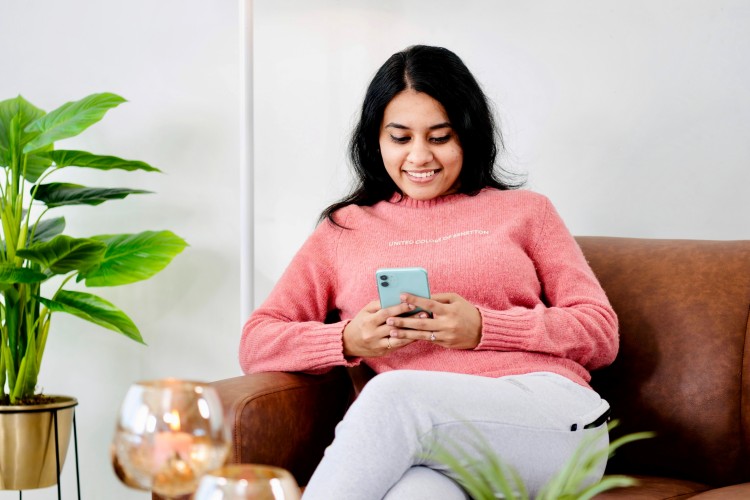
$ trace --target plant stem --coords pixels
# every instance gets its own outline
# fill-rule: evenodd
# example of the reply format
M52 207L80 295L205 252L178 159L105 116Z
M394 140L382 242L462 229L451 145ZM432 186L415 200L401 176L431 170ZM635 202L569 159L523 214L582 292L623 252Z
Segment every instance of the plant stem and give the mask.
M40 338L37 350L37 363L40 367L45 348L51 321L51 312L47 307L43 307L39 318L40 322L39 330L40 334Z
M49 207L45 207L45 209L44 209L36 220L32 227L31 234L28 240L31 244L33 242L36 234L36 230L40 221L41 221L42 217L46 214L49 209ZM28 222L27 220L27 224L28 226Z
M71 273L67 276L64 279L53 296L53 301L57 296L59 292L60 292L70 279L71 279L77 274L77 270L76 272Z

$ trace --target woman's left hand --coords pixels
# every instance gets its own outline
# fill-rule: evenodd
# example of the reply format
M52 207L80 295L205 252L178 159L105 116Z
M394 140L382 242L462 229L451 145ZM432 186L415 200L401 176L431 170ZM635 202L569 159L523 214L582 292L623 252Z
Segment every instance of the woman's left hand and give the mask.
M432 313L432 319L425 313L421 313L408 317L391 317L387 319L386 324L392 327L391 337L397 338L430 341L446 348L459 349L474 349L479 343L481 339L481 328L482 324L481 315L476 307L459 295L454 293L438 293L428 299L409 294L402 294L401 298L402 302L414 305Z

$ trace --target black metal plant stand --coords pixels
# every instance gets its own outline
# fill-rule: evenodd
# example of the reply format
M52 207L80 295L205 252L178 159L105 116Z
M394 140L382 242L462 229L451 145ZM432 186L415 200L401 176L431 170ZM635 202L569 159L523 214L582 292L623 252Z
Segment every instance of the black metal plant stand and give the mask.
M81 500L80 487L79 462L77 440L77 426L76 422L75 407L78 402L74 399L72 405L61 408L47 408L36 410L24 410L23 413L35 413L48 412L52 413L54 424L55 452L56 466L57 492L57 496L58 500L62 500L61 487L61 469L59 447L58 416L58 411L64 409L72 408L73 415L72 422L73 428L74 448L76 472L77 499ZM19 490L19 500L22 500L22 496L23 490Z

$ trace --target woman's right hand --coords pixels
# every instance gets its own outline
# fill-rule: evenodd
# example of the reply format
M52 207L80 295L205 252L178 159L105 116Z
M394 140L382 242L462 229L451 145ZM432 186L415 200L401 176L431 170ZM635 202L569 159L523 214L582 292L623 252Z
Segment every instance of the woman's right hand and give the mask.
M376 300L367 304L346 326L343 333L343 343L344 355L348 357L378 357L411 343L414 339L392 338L389 334L393 328L385 324L387 319L404 313L414 309L414 305L403 303L388 308L380 309L380 301Z

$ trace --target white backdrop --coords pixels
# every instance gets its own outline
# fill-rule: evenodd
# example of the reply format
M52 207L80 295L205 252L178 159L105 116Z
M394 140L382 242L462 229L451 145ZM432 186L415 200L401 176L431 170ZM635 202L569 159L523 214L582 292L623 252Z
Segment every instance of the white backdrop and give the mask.
M124 287L95 290L130 314L149 346L141 346L114 333L60 313L54 316L40 381L45 392L75 395L80 400L77 412L82 498L88 500L150 498L150 494L125 488L113 475L108 456L117 411L128 386L135 380L170 376L209 381L240 374L237 356L240 326L239 272L240 256L240 82L241 78L239 6L237 0L130 0L123 2L96 0L0 0L0 101L20 94L46 111L94 92L111 91L129 99L82 135L59 145L146 161L162 170L163 174L131 173L100 175L82 169L61 174L58 180L97 186L121 186L147 189L156 192L94 207L71 208L66 215L71 236L171 228L191 245L164 271L148 281ZM63 499L76 498L72 444L62 479ZM24 500L57 498L53 488L23 492ZM17 492L0 492L0 500L18 500Z
M238 374L236 352L241 318L254 304L240 301L240 231L254 231L255 304L262 300L313 226L320 210L343 194L348 185L345 146L367 82L387 56L413 43L444 45L461 55L497 106L509 150L505 164L529 175L529 188L549 195L575 234L731 239L750 238L750 143L746 138L750 125L750 3L743 0L585 0L523 2L507 0L420 1L254 0L255 163L254 178L254 227L241 223L240 176L244 148L240 124L243 73L239 0L109 0L0 0L0 100L20 93L45 110L100 90L119 93L130 100L69 146L149 161L166 173L76 178L83 184L141 187L157 193L88 211L85 206L68 217L72 235L168 228L183 236L191 245L167 270L148 282L101 292L133 317L150 346L145 348L64 314L56 316L41 379L46 391L77 395L83 499L149 498L119 484L109 469L108 447L118 405L132 380L170 375L209 380ZM74 469L69 461L63 474L64 498L74 498ZM24 493L28 500L52 498L53 490ZM17 499L16 493L0 492L0 500Z
M497 108L509 152L502 161L514 170L528 174L528 188L549 195L574 234L669 238L750 239L750 92L750 2L742 0L581 0L491 1L471 0L391 1L288 0L255 2L255 305L261 302L313 226L320 211L344 193L349 181L344 149L367 83L389 55L413 43L442 45L456 52L474 73Z

